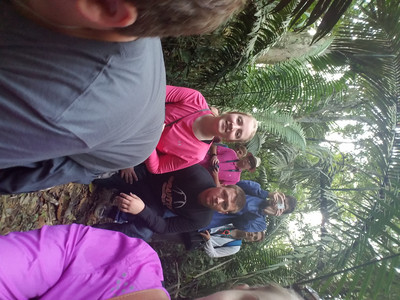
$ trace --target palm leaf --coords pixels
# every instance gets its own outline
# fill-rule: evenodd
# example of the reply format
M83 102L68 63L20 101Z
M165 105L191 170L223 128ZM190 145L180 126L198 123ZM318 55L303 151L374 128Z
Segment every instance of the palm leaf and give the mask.
M254 115L259 121L259 130L263 131L267 131L283 140L288 143L298 147L304 149L306 144L305 135L302 128L300 124L295 121L290 114L280 113L278 114L274 112L266 111L254 113Z

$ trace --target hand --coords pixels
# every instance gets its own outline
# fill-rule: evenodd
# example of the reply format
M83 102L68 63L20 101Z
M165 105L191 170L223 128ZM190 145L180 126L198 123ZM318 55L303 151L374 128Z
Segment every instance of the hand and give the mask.
M204 232L200 232L200 234L203 238L206 242L207 241L210 240L211 236L209 232L207 230Z
M216 155L212 155L214 156L211 156L210 163L211 166L215 166L219 164L219 160L217 156Z
M276 191L273 195L273 199L272 201L275 208L276 206L277 212L276 210L275 216L281 216L285 210L285 208L279 208L278 207L278 206L283 204L283 207L285 206L285 194L277 192Z
M128 195L124 193L120 193L120 195L116 197L116 204L117 202L119 208L122 212L134 214L134 215L138 214L144 210L145 206L145 205L143 201L137 196L131 193Z
M218 168L214 168L214 169L210 171L213 179L217 187L221 186L221 184L219 180L219 170Z
M214 168L212 171L212 177L215 178L215 177L219 179L219 168Z
M133 181L138 181L138 178L135 172L133 167L129 168L128 168L120 170L120 174L121 178L123 178L128 184L132 184L135 182Z

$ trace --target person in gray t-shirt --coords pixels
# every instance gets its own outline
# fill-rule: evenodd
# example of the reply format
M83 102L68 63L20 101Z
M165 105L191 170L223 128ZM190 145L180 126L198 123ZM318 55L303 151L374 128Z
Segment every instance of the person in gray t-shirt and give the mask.
M215 0L204 6L200 0L188 2L181 0L142 0L124 0L104 1L70 0L66 1L42 0L14 1L0 1L0 132L0 193L15 193L32 191L70 182L88 183L99 174L132 166L143 162L156 146L163 127L165 92L165 70L159 38L150 38L145 36L163 36L205 32L213 29L230 15L243 1Z

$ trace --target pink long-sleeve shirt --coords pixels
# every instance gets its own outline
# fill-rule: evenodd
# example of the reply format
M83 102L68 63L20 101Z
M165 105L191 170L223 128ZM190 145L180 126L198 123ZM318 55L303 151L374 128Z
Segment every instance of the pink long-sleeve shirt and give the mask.
M241 173L241 169L237 168L235 163L238 159L237 155L235 151L229 148L222 146L217 146L217 157L219 161L219 171L218 176L221 184L230 185L236 184L240 179ZM210 163L211 157L208 153L204 158L199 164L206 168L212 176L212 172L210 169Z
M165 127L157 147L145 162L146 166L151 173L158 174L169 172L185 168L193 165L199 162L203 159L211 145L197 139L193 132L193 123L198 117L209 114L212 114L206 101L200 92L192 89L180 87L167 86L166 99Z

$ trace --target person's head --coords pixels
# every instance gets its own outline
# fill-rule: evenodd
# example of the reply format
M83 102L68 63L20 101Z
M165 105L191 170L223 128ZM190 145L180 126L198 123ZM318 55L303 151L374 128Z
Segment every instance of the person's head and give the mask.
M204 206L212 209L218 212L223 213L234 213L240 211L244 206L246 201L246 197L244 191L239 187L235 185L229 185L225 186L215 187L207 189L200 194L198 199L200 203Z
M235 146L235 151L237 155L237 156L239 159L247 155L248 150L247 149L245 145L241 144Z
M241 170L249 170L250 172L254 172L257 167L260 166L261 162L261 160L259 157L253 156L254 155L250 152L248 152L246 156L239 159L239 160L236 164L237 167Z
M258 124L257 120L252 116L248 114L239 112L228 112L216 117L217 119L217 126L215 135L219 137L223 140L227 142L247 142L253 138L257 130Z
M134 24L120 30L125 34L136 36L157 36L161 37L170 36L195 35L210 32L216 29L219 25L223 23L235 12L244 6L245 0L193 0L189 1L185 0L126 0L135 6L138 12L138 16Z
M247 285L243 285L237 286L230 290L221 291L210 295L205 297L199 298L196 300L251 300L255 299L262 300L301 300L300 296L299 296L292 290L284 288L277 284L272 283L264 286L258 286L250 287Z
M255 242L263 240L265 237L265 232L263 231L259 232L245 232L245 238L243 240L247 242Z
M233 231L231 231L232 237L236 239L243 239L243 241L248 242L255 242L263 240L265 237L265 233L264 231L258 232L247 232L242 230L236 229Z
M295 197L278 192L271 192L268 196L269 200L266 201L266 205L263 210L263 211L266 215L270 215L279 216L282 214L288 214L293 212L297 204L297 200Z
M127 41L146 36L157 36L161 37L200 34L212 31L229 18L232 14L243 6L245 0L114 0L100 1L88 0L13 0L18 6L24 15L43 25L69 35L108 41Z

